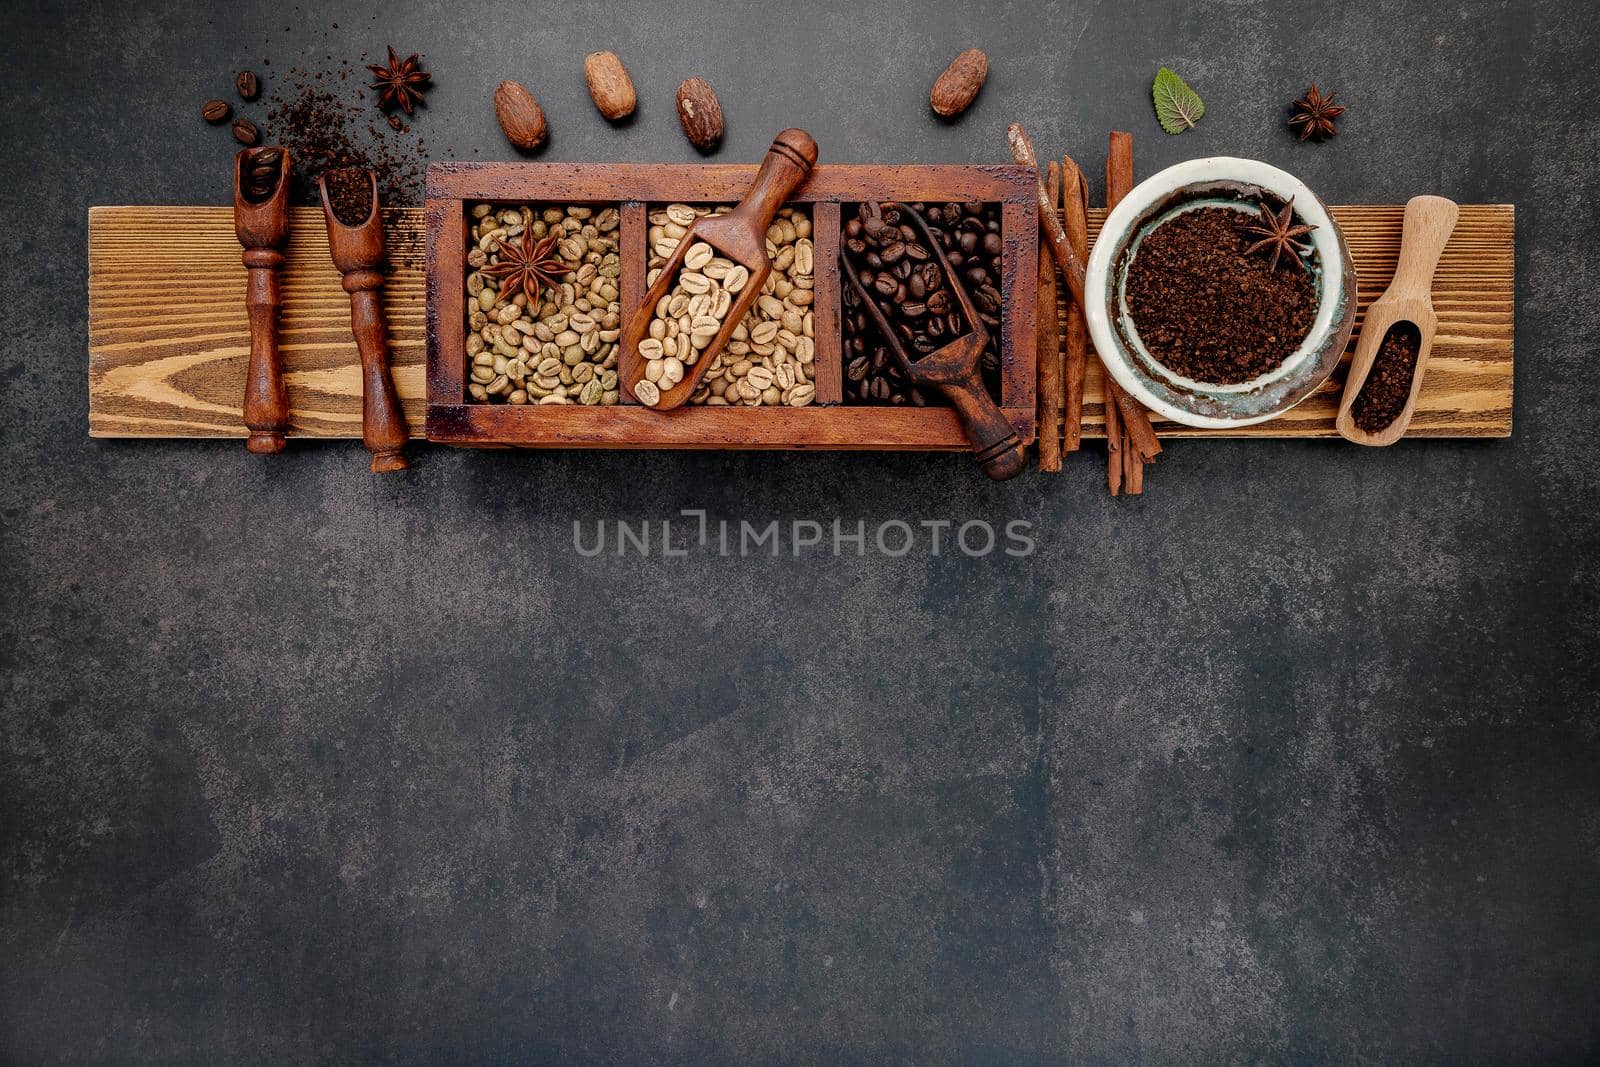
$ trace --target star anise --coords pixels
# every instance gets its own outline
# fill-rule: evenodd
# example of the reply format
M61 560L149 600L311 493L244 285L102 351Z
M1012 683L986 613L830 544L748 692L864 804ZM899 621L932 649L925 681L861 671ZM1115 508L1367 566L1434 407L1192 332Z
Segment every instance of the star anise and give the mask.
M1304 269L1309 270L1302 257L1311 252L1311 245L1296 240L1318 228L1310 224L1295 225L1292 197L1279 213L1274 213L1266 203L1258 204L1262 225L1248 225L1243 228L1245 233L1263 238L1245 249L1247 255L1271 249L1272 254L1269 271L1275 270L1281 255L1286 254Z
M402 61L391 44L388 48L388 62L386 66L369 64L368 68L377 79L370 87L379 91L378 107L384 110L398 105L408 115L412 114L414 107L424 102L423 91L431 83L431 76L420 68L419 54L414 53Z
M1325 96L1314 83L1303 97L1294 101L1294 114L1288 121L1288 125L1297 132L1300 141L1312 140L1318 143L1337 135L1336 120L1346 111L1345 107L1334 103L1335 94L1330 93Z
M520 288L525 293L530 306L537 307L542 286L558 287L564 275L574 268L553 253L562 235L560 229L535 242L531 229L525 229L518 244L497 239L498 263L482 268L482 273L492 278L505 280L501 293L508 299Z

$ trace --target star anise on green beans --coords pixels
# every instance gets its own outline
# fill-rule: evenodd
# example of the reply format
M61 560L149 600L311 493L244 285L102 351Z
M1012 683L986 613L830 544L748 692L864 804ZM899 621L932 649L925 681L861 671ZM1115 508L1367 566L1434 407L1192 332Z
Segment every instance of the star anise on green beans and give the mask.
M574 268L553 253L563 233L559 229L536 242L531 229L524 229L519 243L513 243L500 238L496 243L500 262L481 268L481 274L503 281L502 296L509 300L519 288L525 293L530 306L537 306L543 286L555 287L561 283L563 276Z
M1262 225L1247 225L1243 227L1244 232L1259 239L1245 250L1247 255L1262 253L1270 249L1272 256L1268 271L1276 269L1280 256L1286 254L1304 269L1309 270L1302 257L1311 252L1311 245L1297 240L1318 227L1307 224L1295 225L1292 197L1277 214L1265 203L1258 204Z
M388 47L388 62L386 66L369 64L368 68L377 79L370 87L379 91L378 107L382 110L398 106L408 115L412 114L415 106L424 102L423 91L431 82L430 74L420 69L419 55L414 53L402 61L392 46Z

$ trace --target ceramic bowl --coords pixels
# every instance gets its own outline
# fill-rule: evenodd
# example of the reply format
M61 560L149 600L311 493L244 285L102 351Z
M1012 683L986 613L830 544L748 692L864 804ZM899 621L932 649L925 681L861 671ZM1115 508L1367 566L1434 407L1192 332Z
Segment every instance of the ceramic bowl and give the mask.
M1115 379L1148 409L1173 422L1204 428L1240 427L1264 422L1283 414L1318 389L1336 368L1350 340L1357 309L1356 278L1345 238L1323 202L1304 183L1287 172L1258 161L1211 156L1186 162L1161 171L1136 187L1108 217L1086 267L1086 316L1095 347ZM1141 344L1126 304L1124 286L1127 271L1145 235L1174 215L1197 207L1224 206L1254 213L1263 196L1282 204L1292 198L1298 221L1317 227L1306 239L1314 248L1309 260L1320 296L1316 317L1304 342L1283 364L1256 379L1236 384L1203 383L1178 375L1155 360Z

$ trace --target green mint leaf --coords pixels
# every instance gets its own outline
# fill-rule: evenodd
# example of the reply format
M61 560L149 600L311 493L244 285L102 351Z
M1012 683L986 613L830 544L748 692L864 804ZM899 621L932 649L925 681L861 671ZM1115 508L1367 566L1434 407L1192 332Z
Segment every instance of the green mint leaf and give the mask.
M1205 113L1205 107L1200 97L1173 70L1163 67L1158 72L1154 81L1152 92L1155 107L1160 124L1166 133L1173 135L1180 134L1194 127Z

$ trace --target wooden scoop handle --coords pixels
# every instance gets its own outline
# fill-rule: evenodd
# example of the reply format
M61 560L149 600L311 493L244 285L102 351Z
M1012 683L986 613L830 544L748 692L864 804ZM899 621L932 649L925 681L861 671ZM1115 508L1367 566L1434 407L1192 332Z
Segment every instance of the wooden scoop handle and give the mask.
M1022 472L1027 462L1026 450L1017 432L984 389L979 378L975 375L938 386L956 410L963 424L965 435L972 445L974 455L984 473L993 480L1006 480Z
M363 441L371 456L371 470L376 473L406 470L410 465L402 450L410 437L391 373L387 332L378 291L382 283L382 274L374 269L344 274L343 286L350 295L352 329L360 355L363 381Z
M793 192L810 173L818 157L818 147L814 139L804 130L789 128L776 135L759 169L753 184L743 199L725 218L728 225L739 219L759 238L763 238L777 212Z
M246 449L255 454L276 454L285 450L289 411L278 340L278 321L281 305L280 271L284 262L284 254L274 249L247 249L242 259L248 270L246 301L250 332L250 353L243 407L244 422L250 432Z
M1459 207L1453 201L1437 196L1417 196L1407 203L1404 216L1402 245L1396 271L1385 298L1416 298L1425 300L1431 305L1432 280L1439 261L1458 221Z
M236 155L233 180L235 231L243 249L242 261L248 270L246 303L250 332L250 353L243 404L243 419L248 430L247 449L255 454L274 454L284 451L289 420L289 410L278 339L278 321L282 301L280 275L285 259L282 250L289 237L288 200L291 161L286 149L262 150L278 152L278 184L264 200L247 197L245 173L252 160L252 150L246 149Z

